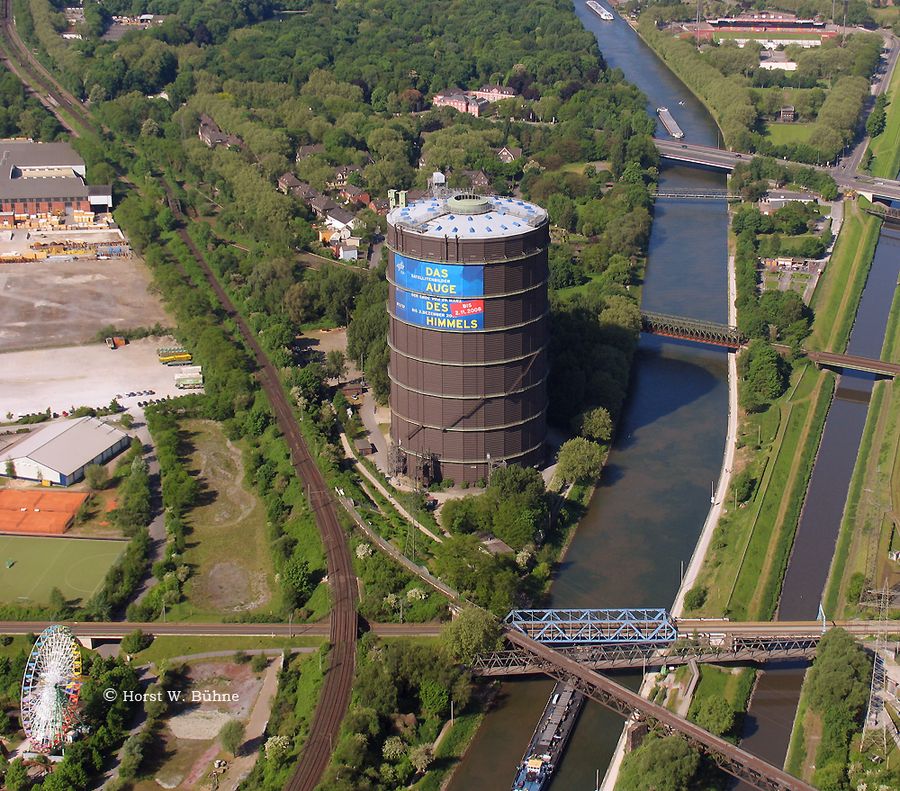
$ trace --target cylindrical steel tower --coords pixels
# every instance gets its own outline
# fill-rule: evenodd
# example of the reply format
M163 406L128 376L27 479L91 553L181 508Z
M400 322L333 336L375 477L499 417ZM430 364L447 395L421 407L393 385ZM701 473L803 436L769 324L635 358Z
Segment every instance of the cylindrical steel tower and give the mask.
M488 478L490 466L509 462L532 466L543 461L546 432L548 315L547 291L549 227L547 213L538 206L515 199L462 194L451 197L431 198L392 210L388 215L390 344L391 432L396 458L410 476L427 481L442 478L470 482Z

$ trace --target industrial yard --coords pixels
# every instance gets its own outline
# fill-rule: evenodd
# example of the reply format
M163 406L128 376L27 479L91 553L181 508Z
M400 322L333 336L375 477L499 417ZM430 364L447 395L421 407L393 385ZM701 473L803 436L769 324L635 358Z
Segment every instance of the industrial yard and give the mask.
M158 322L165 325L168 321L160 300L149 292L150 274L138 258L111 258L106 260L94 258L67 260L47 260L32 262L0 264L0 314L4 317L0 331L0 352L63 346L93 341L100 327L111 324L123 328L153 325Z
M128 398L127 393L154 390L153 399L184 394L175 387L174 373L179 369L159 364L156 347L172 342L171 338L148 338L135 341L122 348L111 351L102 342L78 347L44 349L6 353L2 358L5 373L0 393L0 419L10 413L16 415L49 409L58 412L80 406L105 406L118 395L120 404L127 409L136 406L138 402L150 398L136 395Z

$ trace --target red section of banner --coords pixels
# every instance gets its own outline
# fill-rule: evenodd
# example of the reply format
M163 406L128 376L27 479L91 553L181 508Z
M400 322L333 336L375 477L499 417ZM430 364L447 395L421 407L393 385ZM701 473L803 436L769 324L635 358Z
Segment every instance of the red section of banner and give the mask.
M484 300L470 300L468 301L450 303L451 315L455 317L461 317L484 313Z

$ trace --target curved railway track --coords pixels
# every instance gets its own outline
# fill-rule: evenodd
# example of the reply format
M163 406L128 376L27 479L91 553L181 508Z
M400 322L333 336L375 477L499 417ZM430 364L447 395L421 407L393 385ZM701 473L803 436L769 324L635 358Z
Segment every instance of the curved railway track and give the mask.
M349 550L330 492L304 441L276 370L186 230L182 228L178 233L194 257L227 315L234 321L257 363L259 382L271 403L279 426L289 447L294 470L307 487L311 507L324 545L332 602L332 610L329 623L329 639L332 645L324 681L307 740L294 772L285 787L286 791L314 791L327 765L343 718L349 705L355 666L355 654L358 629L357 604L357 587ZM0 30L9 52L17 61L4 57L3 62L75 136L80 133L59 110L64 110L87 131L96 133L99 129L84 106L61 85L19 38L12 16L12 0L0 0ZM167 183L161 179L174 214L182 222L185 218Z
M81 103L59 83L49 70L35 57L19 36L14 21L12 11L12 0L0 0L0 29L5 42L11 53L17 56L18 64L14 63L7 57L3 57L3 63L58 119L63 126L75 136L80 136L80 130L73 126L66 117L58 113L58 108L64 109L87 131L96 133L98 129L89 113Z
M226 293L198 248L185 229L181 228L178 233L193 255L228 316L236 323L244 340L256 359L259 381L273 408L279 426L289 447L294 470L308 488L310 502L326 553L328 577L332 600L329 635L332 646L324 682L306 743L295 770L285 787L285 791L313 791L327 766L341 723L349 705L355 666L356 639L358 630L357 603L357 585L349 549L328 487L304 441L276 370L259 344L255 336ZM185 217L167 182L161 179L167 194L170 207L180 222Z

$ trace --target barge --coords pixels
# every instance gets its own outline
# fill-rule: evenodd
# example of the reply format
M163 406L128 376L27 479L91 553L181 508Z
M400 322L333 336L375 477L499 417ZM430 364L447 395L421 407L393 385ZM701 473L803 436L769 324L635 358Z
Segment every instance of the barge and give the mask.
M657 108L657 113L663 125L670 136L676 139L681 139L685 135L666 106Z
M586 4L588 8L598 15L603 21L613 21L614 17L612 13L595 0L587 0Z
M562 682L557 682L541 716L522 761L518 767L512 791L544 791L548 788L553 774L559 764L584 703L584 696L572 687Z

